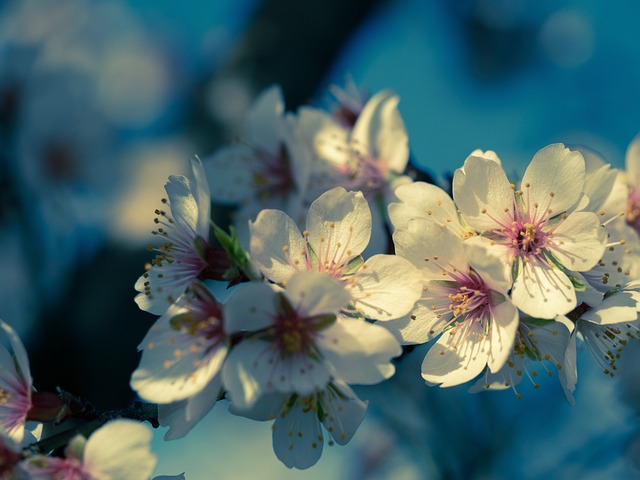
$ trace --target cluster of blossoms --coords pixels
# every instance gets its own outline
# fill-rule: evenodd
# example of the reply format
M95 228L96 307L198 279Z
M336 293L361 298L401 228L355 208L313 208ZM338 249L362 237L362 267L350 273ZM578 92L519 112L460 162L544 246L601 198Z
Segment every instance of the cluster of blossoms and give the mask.
M387 90L368 97L353 89L335 89L336 106L328 110L306 106L287 114L280 89L272 86L259 97L249 113L241 140L204 160L192 159L190 176L170 176L162 209L156 210L156 256L135 285L139 308L159 317L140 344L141 362L131 377L131 386L144 401L158 404L158 424L168 427L165 440L182 438L223 398L234 415L271 422L275 455L289 468L307 469L319 460L324 444L345 444L352 438L364 417L368 402L359 398L351 386L378 384L395 373L394 359L402 354L401 346L434 342L422 362L422 378L427 384L447 387L473 381L470 391L513 389L526 377L537 387L539 375L556 373L571 403L577 380L576 343L583 342L608 376L614 374L620 353L628 340L639 336L640 286L640 135L627 150L627 173L615 171L595 153L554 144L541 149L530 162L520 183L508 178L496 153L475 150L453 174L452 195L436 185L415 181L406 174L409 158L408 136L398 109L399 96ZM18 368L6 385L20 384L23 400L0 412L0 424L7 435L24 437L32 389L24 352L15 348ZM69 443L66 460L31 459L29 467L53 471L59 464L85 470L96 464L91 446L107 435L100 430L86 441ZM227 231L211 221L211 202L236 205L233 223ZM111 429L138 429L127 422Z
M474 151L453 176L453 197L438 186L414 181L405 174L409 158L408 137L398 109L398 96L387 90L368 98L353 90L335 90L337 105L329 111L307 106L287 114L279 87L271 87L260 96L249 113L240 143L221 149L205 161L191 160L192 177L170 177L164 202L171 211L158 210L156 234L164 239L151 266L136 283L139 307L160 316L140 345L142 359L130 382L142 399L159 404L159 424L169 427L165 439L182 438L221 398L229 401L231 413L258 420L273 420L273 447L278 458L288 467L307 468L319 460L327 430L330 444L348 442L363 419L367 404L356 396L350 385L379 383L395 373L391 359L401 354L400 346L435 341L424 360L421 375L428 384L447 387L476 379L471 391L512 388L519 397L517 386L525 376L537 386L539 374L556 371L570 402L577 382L576 341L581 338L608 375L616 370L615 362L628 339L637 337L640 290L638 263L634 174L627 180L592 152L573 150L556 143L537 152L519 184L509 180L495 152ZM210 221L210 202L236 205L230 235ZM640 161L637 139L627 154L629 165ZM211 280L229 282L224 301L220 300L221 285Z

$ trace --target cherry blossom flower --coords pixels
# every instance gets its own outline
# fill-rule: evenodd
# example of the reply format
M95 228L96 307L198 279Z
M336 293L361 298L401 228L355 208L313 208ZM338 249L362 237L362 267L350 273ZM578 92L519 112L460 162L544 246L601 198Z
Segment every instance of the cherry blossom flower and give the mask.
M142 341L139 347L143 352L139 367L132 373L131 386L144 400L162 404L168 404L189 399L189 409L207 408L197 406L206 401L209 410L217 398L217 391L211 396L198 396L218 375L228 351L229 340L224 330L224 318L222 307L203 283L196 281L183 296L166 311L156 322Z
M325 438L321 425L325 427L330 437L327 443L331 446L335 444L344 445L350 441L364 418L367 408L367 402L360 400L349 386L340 380L334 380L325 387L305 396L294 394L274 393L264 396L249 410L239 410L232 405L230 409L232 413L261 421L275 419L272 429L273 446L276 457L289 468L305 469L315 465L322 455Z
M61 479L88 480L148 480L156 464L156 459L149 447L152 436L150 429L140 423L130 420L119 419L109 422L97 430L87 439L79 435L73 438L66 449L64 458L33 455L23 462L23 468L30 479L38 480Z
M279 86L272 86L266 90L257 98L247 116L245 130L241 138L241 142L221 149L208 159L205 164L211 185L212 198L216 201L241 205L240 211L236 213L234 222L242 237L246 230L246 221L255 217L259 210L266 207L283 209L296 218L301 208L309 177L311 157L306 144L299 135L297 120L292 114L285 114L283 95Z
M362 110L369 99L369 94L359 89L352 78L349 75L346 79L344 88L336 85L330 85L328 89L335 99L334 104L331 109L332 116L347 128L352 128L356 122Z
M32 401L31 397L33 389L27 353L18 336L10 326L0 320L0 328L2 329L0 345L0 433L6 435L17 444L21 444L26 438L25 426L28 413L32 406Z
M340 186L327 192L314 201L308 211L305 231L301 233L294 221L283 212L276 210L263 210L251 225L251 257L254 264L266 277L276 283L285 284L295 272L310 271L324 272L342 281L350 293L350 308L371 319L388 320L405 315L410 311L420 294L420 273L406 260L394 255L375 255L363 263L360 255L368 244L371 233L371 216L367 201L361 192L348 192Z
M337 376L348 383L369 384L377 383L393 375L394 368L389 359L402 353L398 343L386 329L357 318L344 317L338 314L349 301L349 294L342 284L328 275L314 272L299 272L289 279L286 290L265 284L255 283L242 287L228 300L225 310L225 327L229 335L245 331L245 338L233 348L223 368L223 382L233 405L240 410L250 409L261 396L274 392L307 396L324 389Z
M350 190L361 190L370 201L379 194L385 194L392 180L403 173L409 158L408 136L402 119L397 108L399 97L389 90L384 90L373 96L362 109L352 128L344 128L328 115L326 123L315 133L315 144L318 156L333 165L336 174L342 179L340 185Z
M511 286L511 267L490 247L490 242L477 237L465 241L453 230L441 227L438 223L418 218L409 222L406 230L396 230L393 237L397 254L408 259L422 271L424 284L422 297L411 314L403 319L383 323L405 343L423 343L440 336L436 344L431 347L422 364L422 376L429 383L446 387L463 383L477 376L487 365L493 373L501 369L511 351L518 325L518 312L509 299L508 292Z
M570 343L570 332L566 325L561 321L524 318L520 319L513 348L501 370L496 372L486 371L468 391L473 392L512 389L517 397L522 398L517 388L523 379L527 379L533 384L534 388L539 388L540 376L553 376L553 368L557 371L558 378L563 388L567 394L567 370L571 370L571 365L565 363L567 350Z
M564 322L571 332L571 336L564 360L567 367L564 372L565 382L565 393L569 402L575 403L573 395L578 378L577 365L577 339L579 334L594 359L606 375L613 377L617 369L616 363L628 342L634 339L640 339L640 285L636 280L621 287L615 287L608 290L602 301L590 305L584 302L580 304L578 308L568 314Z
M158 253L148 271L139 278L134 287L139 293L135 299L141 309L160 316L186 289L193 281L207 273L207 268L214 268L216 263L211 256L214 252L209 244L210 200L209 189L201 162L198 158L191 160L192 180L182 176L170 176L165 188L168 198L162 201L170 207L170 214L163 210L156 210L155 223L160 226L153 233L163 239L164 244L154 249Z
M299 114L304 134L309 140L316 158L310 176L309 195L315 198L320 194L318 188L325 190L339 185L349 190L362 191L372 207L373 231L370 251L378 253L386 250L387 238L384 226L386 219L386 205L394 199L393 192L400 185L411 182L410 178L403 175L409 159L408 135L403 121L398 109L399 97L390 90L382 90L369 99L360 111L352 126L326 112L311 108L301 109Z
M514 285L511 294L514 304L525 313L535 317L548 319L567 313L576 307L577 300L574 287L565 270L582 272L591 269L603 255L606 241L606 234L596 214L589 212L573 211L582 197L585 181L585 164L581 153L571 151L559 143L544 148L537 152L526 170L519 189L510 183L500 163L471 155L465 162L464 167L455 172L453 184L454 198L466 221L483 235L495 243L494 247L512 261L515 274Z

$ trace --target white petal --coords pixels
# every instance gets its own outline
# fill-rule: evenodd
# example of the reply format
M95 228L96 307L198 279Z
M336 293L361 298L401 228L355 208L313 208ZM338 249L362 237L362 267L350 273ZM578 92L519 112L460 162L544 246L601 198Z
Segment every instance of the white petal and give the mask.
M348 192L343 188L339 187L328 191L313 202L308 212L306 225L309 233L308 240L315 252L322 268L328 264L335 263L339 265L345 264L351 259L361 254L369 242L371 234L371 214L368 203L361 192Z
M168 404L158 404L158 420L160 425L169 429L164 436L164 440L173 440L182 438L193 429L194 426L213 408L216 403L222 386L221 375L217 375L210 382L201 392L188 399Z
M625 161L626 168L629 178L630 185L636 187L640 185L640 133L637 134L629 145L626 152Z
M317 463L322 453L324 440L319 419L315 410L308 407L299 400L292 408L285 413L277 416L273 426L273 445L274 451L279 460L289 468L307 469Z
M411 313L399 319L395 320L386 321L380 324L396 336L402 345L410 344L421 344L431 340L441 333L442 330L453 316L444 316L432 310L428 297L417 302L415 307Z
M584 193L589 199L588 211L595 212L599 212L603 207L607 199L611 193L617 178L618 170L612 169L610 164L606 164L600 155L593 151L586 148L578 148L584 157L586 170Z
M600 221L594 213L588 212L573 212L553 231L553 245L551 249L554 255L563 266L571 270L580 271L586 271L593 267L601 259L605 249L606 237L606 230L600 226Z
M512 351L519 322L519 318L518 311L508 299L500 304L491 308L490 335L490 347L489 356L487 364L492 373L498 372L504 365Z
M200 337L175 330L170 323L172 318L185 310L171 308L166 314L158 319L141 344L143 354L138 368L133 372L130 385L145 400L157 403L170 403L193 396L200 392L220 370L227 353L226 342L211 346L202 343Z
M321 169L329 164L333 167L346 165L351 155L351 150L349 146L349 131L343 126L336 121L334 117L325 111L314 108L304 106L299 109L298 114L298 119L299 131L301 136L308 139L317 157L318 163L313 167Z
M255 152L249 147L245 145L231 145L217 150L213 156L205 160L204 166L211 186L211 195L214 200L221 202L237 203L251 199L254 195L254 176L258 162Z
M354 435L365 416L368 404L359 399L347 384L340 381L336 381L335 386L346 399L333 394L324 394L322 405L325 412L325 416L321 422L330 433L335 442L341 445L348 443Z
M327 366L324 362L312 359L303 354L285 356L266 341L247 339L233 349L223 369L223 381L233 403L241 410L250 409L260 396L275 391L285 393L298 393L302 395L307 395L326 386L330 378L330 374Z
M494 161L481 157L470 156L465 162L463 168L455 171L453 182L453 197L467 222L473 227L481 231L488 231L503 225L510 225L513 217L514 199L514 192L508 179L500 164Z
M581 316L581 320L586 320L599 325L608 325L636 321L638 318L638 314L640 302L640 292L623 290L614 293L604 299L597 308L588 311Z
M489 344L487 336L480 325L474 322L468 329L464 338L446 333L442 335L435 345L431 347L422 364L422 377L430 384L438 384L442 387L448 387L464 383L472 379L482 372L487 363L488 357ZM455 328L463 328L461 325Z
M233 348L229 354L222 370L222 375L223 383L230 400L237 408L242 410L251 408L258 399L260 395L266 394L262 385L268 379L258 378L255 371L258 367L252 364L259 359L264 352L266 356L270 350L270 346L267 342L249 339L242 342Z
M512 288L512 257L510 248L502 245L494 244L489 240L483 237L472 237L465 241L463 245L469 263L480 276L490 289L505 294Z
M273 85L262 92L254 102L247 117L246 132L247 137L252 145L270 153L274 153L279 149L281 136L280 132L283 114L284 114L284 102L281 90L278 85Z
M449 195L439 187L422 182L417 182L398 187L394 192L400 202L390 204L388 208L391 221L395 229L406 229L410 220L414 218L423 218L428 219L444 227L453 229L459 236L463 235L464 231L459 221L456 206Z
M577 328L571 333L565 353L563 368L559 370L559 376L560 382L568 402L573 405L576 403L573 395L577 382L578 377L577 368L577 357L576 340Z
M531 262L525 262L522 270L515 280L512 292L512 301L520 310L533 317L545 319L551 319L559 315L563 315L575 308L577 300L574 287L565 273L558 269Z
M286 290L286 294L291 303L298 313L305 317L310 317L318 315L336 313L346 306L349 302L350 298L348 293L341 282L326 274L315 272L300 272L293 276L287 286Z
M268 278L277 283L285 282L297 271L307 269L306 243L295 222L286 214L279 210L262 210L254 223L250 223L251 236L250 247L252 263Z
M193 192L193 185L187 177L171 175L168 182L165 186L171 208L171 214L174 220L186 228L187 231L192 233L195 238L199 222L199 206Z
M342 379L351 384L374 384L382 381L394 375L395 368L391 363L391 358L398 356L402 353L400 346L392 334L381 326L368 323L363 320L344 317L339 317L338 321L320 333L319 346L326 360L331 364Z
M407 230L397 230L393 235L396 254L407 259L422 272L423 278L441 280L449 277L443 277L443 270L453 270L466 271L468 266L461 238L452 231L442 228L437 224L424 219L415 219L410 222Z
M168 270L176 263L168 265L164 264L161 266L154 265L144 274L139 277L134 286L139 293L134 299L139 308L142 310L155 315L163 315L172 304L184 293L187 288L194 280L194 276L188 275L184 275L179 278L175 278L174 274ZM149 289L150 295L145 294L147 286Z
M530 205L538 204L546 210L551 209L554 214L558 214L571 208L577 203L583 191L585 179L585 162L580 152L570 150L561 144L553 144L539 150L534 156L526 170L522 180L521 188L524 192L523 199Z
M281 411L287 400L291 397L291 393L271 392L260 396L250 409L241 409L236 404L232 403L229 404L229 412L233 414L254 420L260 421L273 420Z
M224 326L226 334L231 334L242 331L257 331L272 325L273 319L274 309L276 305L276 293L272 287L266 284L258 283L249 283L251 284L241 286L232 294L224 306Z
M209 186L202 162L198 157L190 159L190 164L192 172L193 182L193 192L198 208L198 219L196 228L196 232L205 239L209 239L211 198Z
M347 281L346 286L350 293L356 309L367 318L378 320L388 320L400 317L410 312L416 301L420 298L422 291L422 274L407 259L393 255L375 255L365 262L361 268Z
M13 355L19 369L19 373L28 390L31 390L32 380L27 353L25 348L17 334L10 325L1 320L0 321L0 327L6 336ZM1 346L4 342L0 342Z
M151 430L143 424L130 420L119 419L109 422L92 434L87 441L83 454L83 464L93 477L101 479L118 480L148 480L156 464L156 458L150 451L150 442L152 438Z
M356 145L368 146L370 150L380 161L385 163L391 171L399 173L404 171L409 158L408 137L404 123L397 108L399 97L390 91L386 90L378 93L369 100L360 113L352 131L352 142Z

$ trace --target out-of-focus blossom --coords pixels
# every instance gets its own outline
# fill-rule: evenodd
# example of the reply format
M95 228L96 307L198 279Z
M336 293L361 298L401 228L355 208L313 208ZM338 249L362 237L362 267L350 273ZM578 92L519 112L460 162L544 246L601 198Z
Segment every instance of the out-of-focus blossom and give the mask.
M359 112L354 124L345 126L343 121L329 113L318 109L302 108L299 113L303 131L313 148L315 159L310 176L309 194L314 198L320 194L319 188L326 190L332 187L341 186L349 190L362 191L371 205L373 218L372 252L386 251L387 241L384 225L386 214L386 206L393 198L393 192L397 186L412 181L403 175L409 159L408 137L403 120L398 110L399 96L388 90L384 90L371 97Z
M235 225L243 237L246 232L246 221L253 218L261 208L278 208L297 218L303 207L303 201L307 187L311 165L310 153L298 132L298 123L293 115L285 113L283 96L279 86L273 86L266 90L257 98L247 116L244 132L239 143L221 149L205 162L209 178L213 200L221 202L239 204L242 208L236 215Z
M53 478L85 480L148 480L156 464L156 458L150 451L150 444L152 433L149 428L140 423L130 420L119 419L109 422L91 434L87 440L79 434L72 439L66 449L64 458L33 455L23 462L22 467L28 479L49 480Z

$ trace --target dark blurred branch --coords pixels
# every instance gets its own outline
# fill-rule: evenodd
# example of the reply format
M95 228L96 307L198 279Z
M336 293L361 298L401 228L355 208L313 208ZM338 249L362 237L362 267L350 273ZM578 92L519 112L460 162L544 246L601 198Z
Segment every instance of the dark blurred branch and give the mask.
M338 54L352 35L368 16L387 0L325 0L321 2L300 2L289 0L265 0L257 9L243 36L231 53L227 62L206 80L199 93L201 98L196 101L196 109L201 109L206 103L202 98L213 81L239 81L251 88L251 96L255 96L263 89L275 83L282 85L288 109L293 109L310 100L320 85ZM203 146L211 150L228 140L227 126L221 124L201 110L196 112L195 127L207 129L196 133Z

